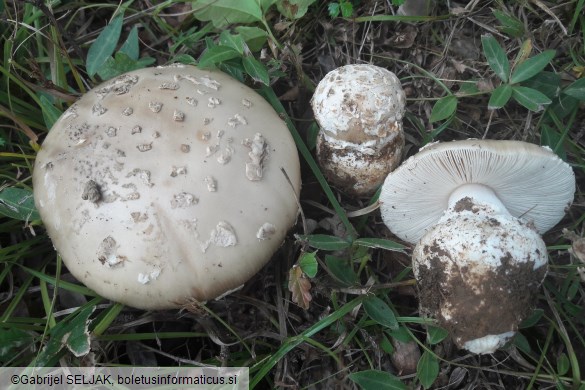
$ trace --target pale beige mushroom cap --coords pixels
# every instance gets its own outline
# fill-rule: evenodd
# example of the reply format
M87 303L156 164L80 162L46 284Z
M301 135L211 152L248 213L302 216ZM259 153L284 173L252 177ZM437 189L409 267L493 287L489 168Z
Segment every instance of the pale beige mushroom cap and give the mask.
M490 188L513 216L532 223L541 235L560 221L573 200L575 189L575 177L571 167L548 148L520 141L465 140L428 145L388 175L382 187L380 198L382 218L391 231L405 241L416 243L441 217L447 208L451 194L464 184L480 184Z
M37 156L33 178L36 205L55 247L74 276L102 296L137 308L152 309L179 307L189 300L206 301L238 288L259 270L280 246L288 230L295 222L298 211L296 199L300 189L300 169L296 147L285 124L267 102L251 89L220 72L201 70L193 66L176 65L134 71L104 83L88 92L64 113L51 130ZM291 187L281 169L285 170L292 183Z
M353 195L370 195L384 180L387 174L399 164L404 144L404 137L402 120L405 110L405 94L396 75L388 70L374 65L360 64L340 67L328 73L319 83L312 98L311 103L315 117L321 129L317 144L317 157L326 176L332 182Z

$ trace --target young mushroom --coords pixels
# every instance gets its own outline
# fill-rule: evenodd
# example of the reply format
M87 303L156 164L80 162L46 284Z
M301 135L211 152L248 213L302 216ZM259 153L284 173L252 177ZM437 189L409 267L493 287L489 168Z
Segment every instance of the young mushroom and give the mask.
M174 65L132 71L102 84L86 93L60 117L47 136L37 156L33 177L35 201L52 242L71 273L79 280L102 296L137 308L159 309L180 307L190 300L207 301L238 288L259 270L280 246L288 230L296 220L298 209L296 199L300 189L300 170L296 147L285 124L267 102L251 89L221 72L201 70L193 66Z
M548 255L546 247L540 235L558 223L573 200L575 189L575 178L571 167L555 155L550 149L519 141L467 140L429 145L413 156L388 176L383 185L380 197L382 218L391 231L401 239L416 244L413 254L413 268L419 290L421 314L437 319L440 325L448 329L457 346L478 354L491 353L506 343L516 332L520 323L530 314L535 302L537 291L547 272Z
M405 95L399 80L394 73L375 65L345 65L330 72L321 80L316 89L311 102L315 117L320 127L317 142L317 157L325 175L331 182L350 194L359 196L371 194L381 185L388 173L399 164L404 143L404 135L402 125L402 118L405 111Z

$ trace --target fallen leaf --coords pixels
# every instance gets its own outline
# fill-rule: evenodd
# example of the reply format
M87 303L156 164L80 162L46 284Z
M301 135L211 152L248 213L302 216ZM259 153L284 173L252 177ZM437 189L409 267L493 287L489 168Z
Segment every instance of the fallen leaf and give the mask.
M569 251L572 255L576 257L581 263L585 264L585 238L567 229L563 229L563 233L564 237L572 241L572 245ZM577 270L582 280L585 282L585 267L578 267Z
M289 281L288 286L289 290L292 294L292 298L293 302L302 308L308 310L312 297L310 293L311 285L310 281L307 279L302 270L298 265L294 265L289 272Z
M415 373L418 361L419 361L421 354L417 343L412 340L404 342L392 337L391 342L394 348L394 352L390 356L392 363L400 375L409 375Z
M399 32L386 41L395 48L409 48L413 45L418 32L416 28L412 26L406 26L403 31Z

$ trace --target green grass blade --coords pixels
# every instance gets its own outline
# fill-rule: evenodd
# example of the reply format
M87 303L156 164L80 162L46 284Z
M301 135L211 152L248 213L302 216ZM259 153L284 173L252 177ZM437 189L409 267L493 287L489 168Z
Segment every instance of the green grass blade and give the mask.
M339 320L352 311L356 306L362 302L362 298L359 297L349 302L313 325L297 336L292 337L283 343L283 345L264 362L263 362L255 376L250 380L250 388L253 389L266 375L286 354L299 345L306 341L307 338L311 337L320 331L325 329L330 326L335 322Z
M300 235L298 239L304 240L310 246L316 249L332 251L345 249L351 246L351 243L344 239L339 237L329 235L321 234L314 234L310 235Z
M291 133L299 151L309 166L326 195L333 208L345 227L350 237L354 238L356 234L354 227L349 220L345 211L341 206L326 180L320 169L309 150L305 144L301 136L288 116L282 104L271 88L263 86L260 91L260 92L280 115L284 116L284 119Z
M367 247L371 248L382 249L390 251L395 251L405 253L406 246L390 240L378 238L360 238L354 241L355 245Z

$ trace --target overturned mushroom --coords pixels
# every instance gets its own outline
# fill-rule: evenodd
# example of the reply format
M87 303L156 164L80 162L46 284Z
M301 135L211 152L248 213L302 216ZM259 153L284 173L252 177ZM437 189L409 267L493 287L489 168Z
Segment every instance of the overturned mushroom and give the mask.
M295 145L284 123L269 105L250 88L217 71L204 71L192 66L176 65L132 71L92 89L64 113L48 134L37 157L33 178L36 204L55 247L74 276L102 296L137 308L154 309L179 307L189 300L207 301L239 287L263 266L280 245L296 218L300 176L299 162ZM202 95L214 105L193 104ZM292 188L280 169L285 170L292 183Z
M405 95L397 76L386 69L371 65L347 65L329 72L318 85L311 102L315 117L321 129L317 141L317 158L327 178L342 189L353 195L367 195L373 193L385 179L388 173L399 164L404 143L402 120L405 109Z
M436 318L440 325L448 329L457 345L475 353L492 353L515 334L521 321L531 313L539 286L546 275L548 259L547 249L540 235L558 223L574 198L575 178L571 167L546 148L518 141L468 140L428 145L390 174L383 185L380 197L382 218L391 231L402 239L417 244L413 253L413 267L418 286L422 314Z

